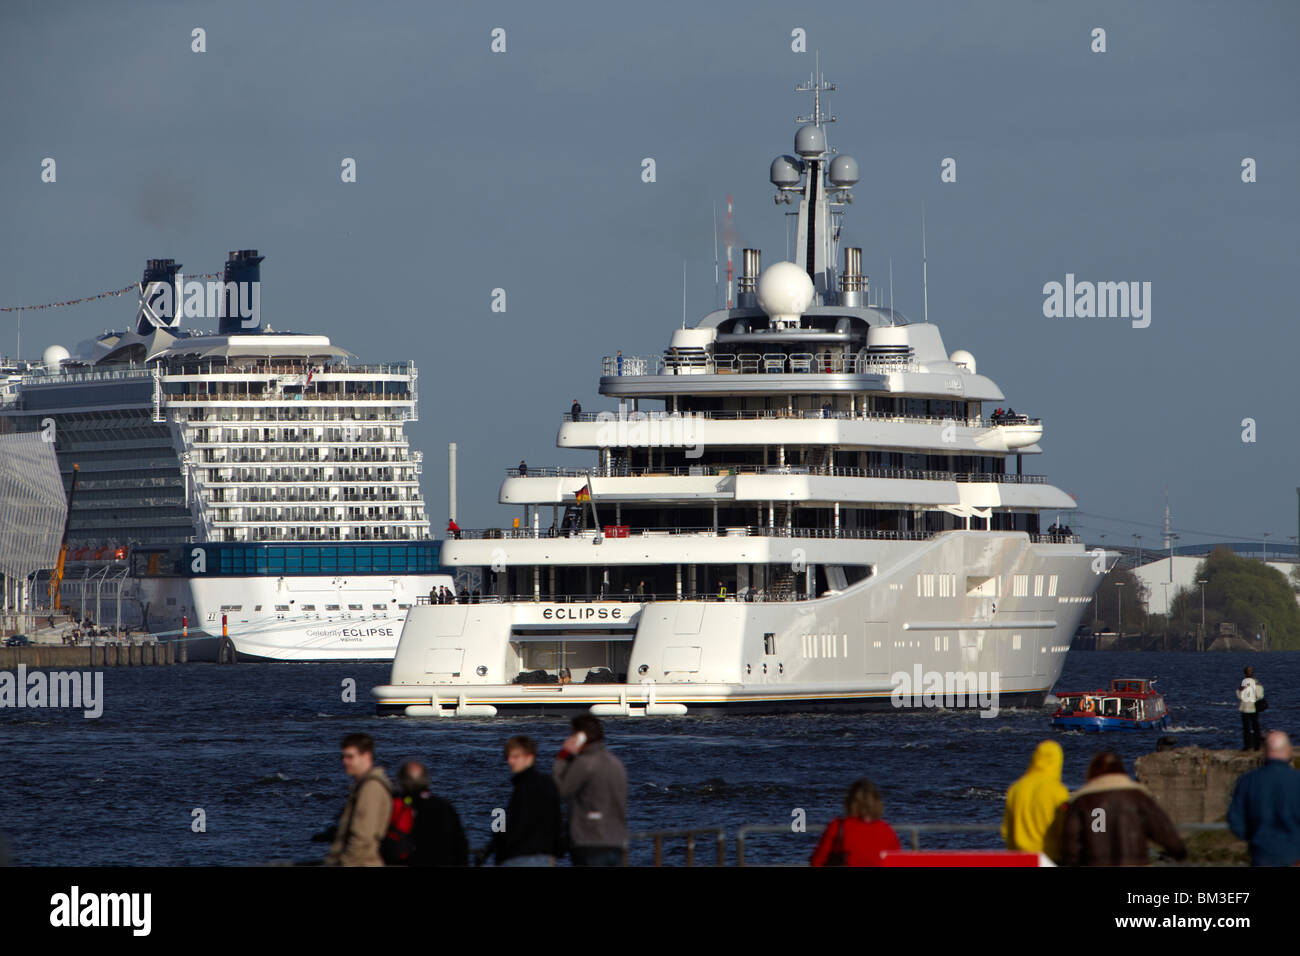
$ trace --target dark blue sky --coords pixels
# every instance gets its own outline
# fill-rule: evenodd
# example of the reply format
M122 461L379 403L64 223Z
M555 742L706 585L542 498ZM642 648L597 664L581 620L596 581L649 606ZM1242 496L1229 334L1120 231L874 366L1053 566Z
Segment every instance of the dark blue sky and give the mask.
M816 49L834 93L831 144L860 160L862 177L842 238L861 247L874 286L885 289L891 255L897 308L920 318L919 214L924 202L928 224L930 314L950 349L967 348L1018 409L1046 419L1045 455L1030 464L1080 500L1076 531L1157 542L1166 486L1182 541L1295 536L1300 463L1295 285L1300 214L1300 4L1252 2L745 4L484 4L471 9L422 2L6 3L0 9L0 210L0 305L67 299L127 285L150 257L176 257L190 274L217 271L229 249L255 247L264 253L262 315L276 328L323 332L367 361L416 360L423 408L411 440L425 452L424 488L435 529L446 519L446 443L459 442L461 526L507 523L513 513L495 503L503 468L516 463L589 465L586 455L554 449L558 418L576 395L590 411L611 405L594 393L602 354L659 352L680 320L684 258L690 321L714 306L711 205L734 195L738 244L762 247L765 265L785 257L785 221L766 179L770 159L791 150L795 115L810 108L791 88L811 72ZM1136 330L1123 320L1044 319L1042 285L1071 273L1088 280L1152 282L1152 326ZM26 315L23 353L78 341L131 320L134 302L125 298ZM0 352L15 351L14 315L1 313ZM340 183L342 158L358 160L358 183ZM791 53L791 29L807 30L809 54ZM957 183L939 182L942 158L957 159ZM1241 183L1242 157L1258 161L1258 183ZM641 183L640 160L655 157L658 182ZM1107 53L1090 52L1092 28L1107 29ZM57 184L39 181L44 157L57 160ZM190 52L192 28L207 30L207 53ZM507 53L489 52L494 27L507 30ZM489 310L495 287L507 289L507 313ZM1241 442L1243 418L1257 421L1258 442Z

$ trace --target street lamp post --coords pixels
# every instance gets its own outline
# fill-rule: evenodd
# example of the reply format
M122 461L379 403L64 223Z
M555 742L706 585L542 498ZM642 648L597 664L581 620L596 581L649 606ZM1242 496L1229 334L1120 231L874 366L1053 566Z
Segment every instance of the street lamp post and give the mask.
M1165 605L1165 611L1163 619L1162 649L1167 651L1167 637L1168 625L1171 614L1171 608L1169 602L1169 583L1165 581L1162 585L1164 589Z
M1263 563L1267 565L1267 539L1271 533L1269 532L1264 532L1262 536L1263 538Z
M1124 586L1123 582L1117 581L1115 585L1117 592L1117 638L1122 641L1123 634L1122 627L1122 592L1120 589Z
M1204 643L1206 627L1205 618L1205 587L1206 581L1201 578L1198 582L1201 588L1202 606L1202 612L1201 633L1198 650L1204 650Z

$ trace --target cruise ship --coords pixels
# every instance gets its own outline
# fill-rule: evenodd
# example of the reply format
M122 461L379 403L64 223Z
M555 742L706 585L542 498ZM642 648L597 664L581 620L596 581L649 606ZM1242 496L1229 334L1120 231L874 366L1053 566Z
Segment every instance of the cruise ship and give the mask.
M392 660L406 611L419 597L454 582L439 566L439 542L432 539L420 488L421 454L410 449L404 426L418 417L416 364L363 365L324 336L277 331L261 321L260 256L255 249L230 252L222 274L187 280L173 259L150 259L138 288L139 306L134 327L98 336L75 357L59 344L46 348L41 362L15 363L0 380L0 432L40 432L54 443L67 491L78 468L69 524L68 557L61 588L64 609L102 625L141 627L168 639L184 639L189 659L206 659L227 636L240 658L301 661ZM216 331L184 330L183 319L217 319Z
M507 473L498 500L521 510L515 529L465 531L441 553L448 568L478 573L486 597L473 606L418 603L408 612L389 683L372 689L380 711L417 716L483 716L506 712L588 711L604 716L972 706L990 715L1000 706L1040 705L1059 675L1074 632L1100 578L1098 561L1058 520L1076 501L1022 463L1041 451L1042 421L1000 411L1007 397L962 348L949 352L935 324L910 320L872 295L859 247L838 248L842 222L859 176L855 159L830 149L821 98L834 87L817 77L795 89L812 95L812 114L797 121L793 155L779 156L769 167L778 206L797 203L796 259L762 267L760 250L745 249L736 302L674 332L661 355L605 357L598 389L611 408L568 415L559 427L557 446L591 453L589 467L520 467Z

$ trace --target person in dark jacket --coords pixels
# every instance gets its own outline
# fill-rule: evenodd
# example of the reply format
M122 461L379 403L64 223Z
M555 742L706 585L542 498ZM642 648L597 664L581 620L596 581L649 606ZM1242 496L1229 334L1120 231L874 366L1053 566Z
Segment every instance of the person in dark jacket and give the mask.
M883 853L901 849L897 835L883 819L883 804L877 789L869 779L861 778L852 784L845 798L845 815L834 820L828 825L810 859L810 866L881 866Z
M1227 817L1231 831L1249 844L1252 866L1292 866L1300 862L1300 773L1292 767L1293 747L1287 734L1276 730L1268 733L1265 739L1265 763L1260 767L1243 775L1236 784Z
M468 841L457 812L450 802L430 792L430 782L426 768L418 762L410 761L401 766L397 785L414 812L414 822L412 832L413 851L405 864L416 867L439 866L468 866Z
M554 866L556 857L564 853L561 801L553 780L535 766L537 747L533 739L526 736L513 736L505 743L504 756L512 772L512 793L506 809L505 831L494 833L491 850L498 866Z
M1144 865L1148 863L1148 840L1154 841L1178 860L1185 858L1186 849L1175 825L1145 787L1130 778L1125 772L1121 758L1111 750L1095 754L1089 764L1086 784L1073 794L1064 815L1060 862L1065 865L1096 866Z
M575 866L621 866L626 840L627 775L622 762L605 747L602 724L591 714L580 714L571 720L572 733L555 759L552 774L558 793L568 802L571 857Z

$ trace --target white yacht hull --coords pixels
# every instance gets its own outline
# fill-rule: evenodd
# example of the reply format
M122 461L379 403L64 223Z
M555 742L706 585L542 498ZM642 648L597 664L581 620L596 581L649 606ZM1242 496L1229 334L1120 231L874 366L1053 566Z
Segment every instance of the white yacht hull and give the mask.
M949 532L923 542L862 542L864 563L876 563L876 574L848 588L813 600L780 602L708 601L603 602L588 604L509 602L464 606L415 606L408 613L389 684L373 689L380 710L418 716L485 716L498 712L592 711L598 715L662 715L732 711L914 709L934 706L991 708L1041 703L1059 676L1072 637L1100 579L1100 562L1077 544L1034 544L1022 533ZM585 648L602 648L628 668L619 683L587 684L577 667L569 684L509 683L546 646L582 660Z

